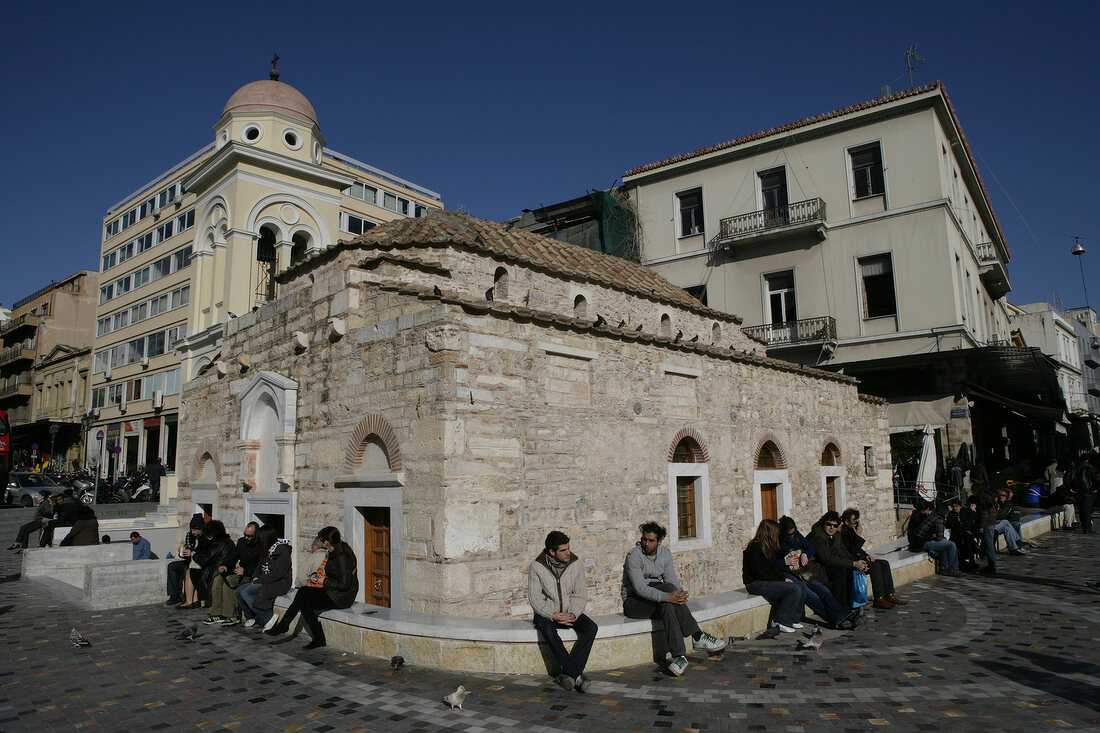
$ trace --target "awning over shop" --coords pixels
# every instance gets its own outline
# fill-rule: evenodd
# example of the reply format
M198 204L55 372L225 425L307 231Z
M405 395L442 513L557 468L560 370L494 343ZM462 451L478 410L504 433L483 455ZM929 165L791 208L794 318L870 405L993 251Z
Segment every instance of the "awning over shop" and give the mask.
M947 424L954 402L954 397L949 395L941 398L898 402L892 402L888 407L890 433L905 432L919 429L926 425L930 425L934 427L941 427Z

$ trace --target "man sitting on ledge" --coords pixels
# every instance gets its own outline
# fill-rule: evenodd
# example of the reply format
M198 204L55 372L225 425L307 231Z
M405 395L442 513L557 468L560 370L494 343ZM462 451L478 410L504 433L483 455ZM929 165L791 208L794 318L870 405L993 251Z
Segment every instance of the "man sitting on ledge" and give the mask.
M570 549L570 538L562 532L555 530L546 535L544 551L530 564L528 598L534 613L533 624L548 644L562 672L554 679L561 687L584 693L589 679L583 674L598 628L597 624L583 613L588 598L583 565ZM566 652L558 631L559 628L572 628L578 637L570 653Z
M672 656L667 669L675 676L681 675L687 667L685 636L693 637L693 649L715 653L720 652L728 645L728 639L719 639L701 630L687 605L688 595L679 583L670 550L660 544L668 531L654 521L640 525L641 539L627 555L624 566L622 594L625 616L635 619L660 618L663 624L668 649Z
M910 552L929 552L939 559L942 574L957 576L962 575L959 569L957 548L951 541L944 538L944 519L933 511L933 503L919 498L913 512L910 516L907 534Z

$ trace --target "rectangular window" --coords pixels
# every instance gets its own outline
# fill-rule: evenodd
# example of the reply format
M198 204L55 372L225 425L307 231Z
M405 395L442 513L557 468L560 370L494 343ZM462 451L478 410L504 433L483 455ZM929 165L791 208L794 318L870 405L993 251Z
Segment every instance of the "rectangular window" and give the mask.
M139 362L145 354L145 338L141 338L130 341L126 345L127 353L125 363L129 364Z
M142 395L144 399L151 399L154 391L164 391L164 381L165 373L162 372L146 376Z
M104 403L106 390L102 388L97 388L92 391L92 408L97 409L103 407Z
M861 275L864 318L873 318L896 315L897 311L891 258L889 254L858 259L858 264Z
M350 196L373 204L377 204L377 198L378 190L371 186L358 182L354 182L348 192Z
M161 355L165 353L165 331L159 331L148 335L147 342L146 354L150 357Z
M100 373L105 371L109 360L109 351L105 351L96 352L94 359L94 364L93 373Z
M178 368L169 371L165 373L165 387L164 391L166 395L176 394L179 392L180 384L180 371Z
M171 256L167 256L155 261L152 266L153 270L153 280L166 276L171 273Z
M767 288L767 309L766 318L767 322L774 325L797 320L796 302L793 272L789 270L783 272L764 275Z
M138 378L128 381L125 386L126 388L126 398L127 402L135 401L142 399L142 378Z
M703 233L703 206L702 193L701 188L676 194L679 222L679 237L685 237L697 235Z
M176 218L176 231L181 232L193 226L194 224L194 208Z
M429 212L429 208L423 205L419 204L415 204L414 211L414 217L418 218L426 216Z
M341 229L353 234L360 234L374 227L375 223L358 216L345 212L341 212Z
M696 526L695 488L696 477L679 476L677 480L677 505L678 539L693 538L697 537Z
M134 273L134 286L135 288L143 286L149 283L151 272L149 267L145 267Z
M107 404L111 406L115 406L120 404L122 395L122 387L121 383L116 385L112 385L107 388Z
M853 180L854 194L855 198L860 198L883 194L885 189L881 150L879 143L875 143L849 150Z
M153 246L153 232L151 231L142 235L136 240L139 252L145 252Z
M192 247L189 246L173 254L173 272L183 269L189 265L192 251Z
M384 208L394 211L397 211L397 196L389 192L383 192L383 204Z
M99 337L111 332L111 317L106 317L99 319L98 318L96 336Z

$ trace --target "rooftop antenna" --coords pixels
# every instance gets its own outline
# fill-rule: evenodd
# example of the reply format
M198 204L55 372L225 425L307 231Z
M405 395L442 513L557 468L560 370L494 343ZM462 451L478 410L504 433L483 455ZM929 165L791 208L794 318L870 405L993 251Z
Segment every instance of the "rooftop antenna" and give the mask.
M925 58L916 52L917 44L913 44L907 49L905 53L909 79L909 85L911 89L914 85L913 76L916 69L914 62L923 66L926 62Z
M277 53L275 53L271 62L272 64L272 68L269 73L269 76L272 81L278 81L280 75L277 69L277 63L280 57Z

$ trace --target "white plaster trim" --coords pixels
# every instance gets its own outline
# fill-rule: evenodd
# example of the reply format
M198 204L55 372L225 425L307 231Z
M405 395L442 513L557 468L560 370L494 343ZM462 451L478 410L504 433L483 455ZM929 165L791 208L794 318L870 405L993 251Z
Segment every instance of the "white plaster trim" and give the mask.
M391 610L403 609L403 535L404 523L402 503L403 487L400 480L401 474L361 475L361 485L344 487L344 539L354 549L359 570L360 594L365 594L365 579L366 555L363 515L358 512L358 507L380 507L389 509L390 529L390 584ZM362 603L365 608L376 609L380 607ZM388 484L380 483L388 480Z
M280 192L267 195L257 201L253 206L248 215L246 227L252 231L258 231L257 219L261 211L272 204L281 203L288 203L296 206L310 216L319 229L320 245L326 247L332 244L331 233L327 224L317 209L302 197L284 192ZM286 225L280 221L280 232L285 231ZM283 235L282 239L290 239ZM240 174L243 179L245 174Z
M263 521L256 515L261 514L277 514L284 517L284 538L290 541L294 550L292 554L292 578L296 577L293 572L298 565L297 555L302 549L295 547L295 541L298 536L297 492L249 492L243 494L245 519L242 526L254 520L262 525Z
M560 355L585 360L593 360L598 358L600 352L576 348L563 345L546 342L538 342L535 346L549 354Z
M662 373L667 374L671 374L685 376L691 378L698 378L702 376L702 370L700 369L666 363L662 363L659 368Z
M833 477L838 479L835 488L836 511L843 512L846 506L845 470L843 466L820 466L820 486L821 508L822 513L828 511L827 498L827 490L826 481L827 477Z
M218 519L221 513L218 500L219 496L219 491L216 482L191 482L192 509L187 516L187 521L192 516L203 511L199 504L209 504L211 507L210 515L212 519Z
M710 516L709 475L709 466L705 463L669 463L668 469L669 527L668 547L673 552L679 552L710 548L712 544ZM677 478L691 476L696 478L696 528L699 536L693 538L679 539L678 532L677 491Z
M249 440L247 433L253 410L261 395L268 394L273 400L279 412L281 434L293 436L296 429L296 400L298 385L295 381L271 371L261 371L252 378L241 394L240 400L242 405L239 435L239 440Z
M777 495L777 513L779 517L789 513L792 505L792 490L788 471L784 469L769 469L767 470L755 470L753 476L753 527L758 526L762 518L761 495L761 485L765 483L772 484L779 484Z

